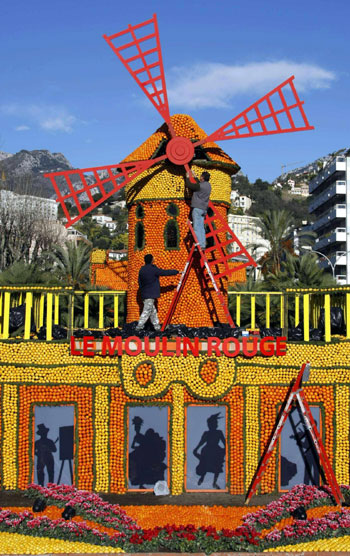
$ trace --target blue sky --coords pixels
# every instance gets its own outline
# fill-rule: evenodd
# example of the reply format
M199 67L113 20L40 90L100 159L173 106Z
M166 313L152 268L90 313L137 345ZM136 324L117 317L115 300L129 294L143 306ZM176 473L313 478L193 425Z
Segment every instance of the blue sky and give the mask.
M349 135L350 89L349 62L349 42L350 0L296 0L292 2L277 0L179 0L172 2L153 0L109 0L11 1L7 0L2 6L0 49L1 68L0 121L0 150L13 153L23 149L46 149L64 154L75 168L118 163L162 123L161 117L148 101L102 37L123 30L129 23L136 24L157 15L170 103L170 113L189 113L208 134L228 121L294 72L296 86L314 131L242 139L220 142L221 147L235 159L252 181L259 177L271 180L281 173L281 164L295 166L344 147L350 147Z

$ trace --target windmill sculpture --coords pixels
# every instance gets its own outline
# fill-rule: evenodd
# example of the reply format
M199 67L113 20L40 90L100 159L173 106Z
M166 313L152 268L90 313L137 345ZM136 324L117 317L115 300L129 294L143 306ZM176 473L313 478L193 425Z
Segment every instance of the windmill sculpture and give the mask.
M166 123L120 164L52 173L46 175L51 181L66 218L68 228L126 186L129 216L128 321L138 319L140 301L137 296L137 275L145 254L151 251L158 266L182 269L187 261L192 238L188 239L189 200L184 181L184 169L192 176L191 171L206 167L210 170L212 187L210 212L206 220L209 244L201 260L192 265L189 281L192 287L186 295L183 291L179 307L172 306L171 300L180 301L174 292L176 280L169 287L165 287L158 306L160 321L173 317L173 322L180 322L193 326L211 325L214 321L231 322L222 298L227 292L227 280L236 270L256 263L227 225L227 211L230 201L231 177L240 167L216 145L216 141L307 130L311 129L294 85L292 76L210 135L206 135L189 116L181 115L170 116L156 14L151 19L104 38ZM213 295L215 282L221 296L219 300ZM165 227L159 226L165 213L168 218ZM75 207L75 215L71 216L69 212L71 206ZM164 235L164 244L154 241ZM213 280L207 280L211 270ZM174 243L168 240L172 233Z

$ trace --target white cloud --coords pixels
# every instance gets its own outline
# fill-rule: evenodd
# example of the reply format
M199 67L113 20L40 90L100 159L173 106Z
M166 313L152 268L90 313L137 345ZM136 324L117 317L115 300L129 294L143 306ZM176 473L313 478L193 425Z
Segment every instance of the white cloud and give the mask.
M38 125L41 128L48 131L58 131L68 133L72 132L74 125L79 121L76 117L68 112L64 107L53 105L36 105L34 104L26 105L15 103L0 105L0 112L6 115L16 117L25 118L31 123ZM24 124L15 128L19 131L30 128Z
M26 125L20 125L15 127L15 131L25 131L30 130L30 127Z
M191 108L205 108L212 107L221 108L230 106L234 97L243 94L252 94L260 95L266 93L294 74L296 87L299 92L313 89L328 88L336 78L335 73L322 68L316 65L298 63L290 61L274 61L272 62L259 62L242 65L228 65L216 63L199 63L192 67L175 67L171 69L168 91L170 105Z

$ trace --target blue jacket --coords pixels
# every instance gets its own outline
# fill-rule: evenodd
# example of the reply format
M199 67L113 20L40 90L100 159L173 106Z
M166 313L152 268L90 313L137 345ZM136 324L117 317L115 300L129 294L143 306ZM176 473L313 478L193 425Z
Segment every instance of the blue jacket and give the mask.
M138 278L140 290L141 295L142 299L146 299L150 298L155 299L160 297L160 289L159 276L169 276L178 274L180 272L177 270L166 270L159 268L153 264L148 264L141 267Z

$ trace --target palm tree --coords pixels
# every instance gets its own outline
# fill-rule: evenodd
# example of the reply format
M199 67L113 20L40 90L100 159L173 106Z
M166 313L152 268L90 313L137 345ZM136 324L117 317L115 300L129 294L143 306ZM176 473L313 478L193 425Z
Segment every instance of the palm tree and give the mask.
M275 274L270 272L265 278L264 283L268 291L280 291L284 292L288 289L323 288L328 287L333 287L337 284L330 274L319 267L316 254L308 253L299 257L288 254L283 262L282 260L280 271ZM294 326L295 297L288 295L288 319L290 324ZM279 317L279 309L275 299L272 299L271 308L271 320L277 321Z
M265 286L272 291L284 291L288 288L318 288L331 287L337 284L331 275L323 270L318 264L317 256L313 253L306 253L299 257L288 254L282 263L279 272L275 273L269 273L265 278Z
M67 241L64 246L57 246L50 255L50 257L54 263L57 276L67 285L73 287L73 289L85 289L89 281L90 255L91 248L82 242L80 242L76 245L72 242Z
M0 286L10 285L8 286L39 285L49 285L51 286L57 284L57 279L50 273L43 270L35 263L16 262L5 270L0 273Z
M270 272L277 274L280 270L282 261L286 258L287 254L294 254L292 232L295 226L292 214L285 210L269 210L264 212L259 216L260 220L257 225L259 229L262 240L252 245L255 251L259 248L263 248L267 251L261 258L259 262L261 266L263 275L267 275ZM313 232L303 232L297 235L306 244L310 244L315 235Z

